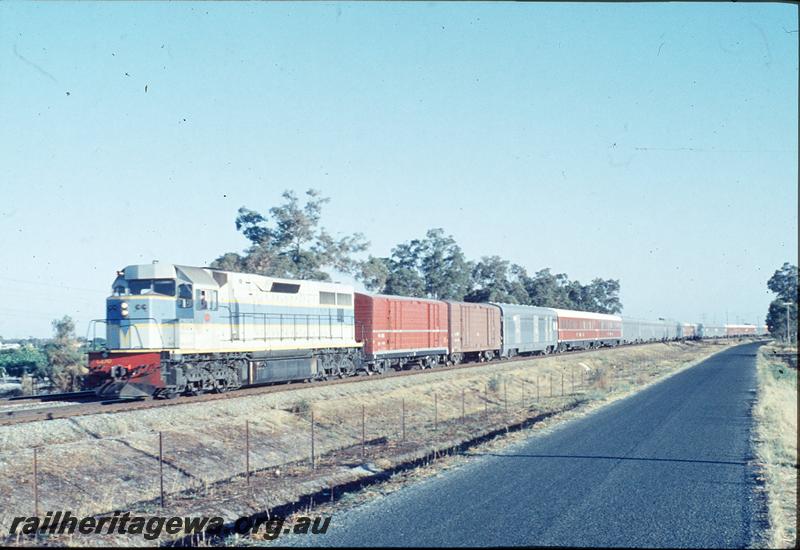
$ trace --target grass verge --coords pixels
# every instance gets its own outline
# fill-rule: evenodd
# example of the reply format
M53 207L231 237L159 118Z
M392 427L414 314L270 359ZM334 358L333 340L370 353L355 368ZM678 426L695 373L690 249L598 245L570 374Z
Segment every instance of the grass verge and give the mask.
M798 389L797 370L781 357L786 350L778 350L774 343L761 348L757 361L758 379L758 394L754 414L756 424L754 434L758 470L766 491L768 507L768 530L764 535L763 546L771 548L788 548L797 546L797 471L798 465L797 442L797 409Z

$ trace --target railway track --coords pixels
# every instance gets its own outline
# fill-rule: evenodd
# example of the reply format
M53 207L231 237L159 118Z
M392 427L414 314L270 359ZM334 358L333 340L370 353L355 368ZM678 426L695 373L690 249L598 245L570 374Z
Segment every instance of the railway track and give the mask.
M59 419L80 416L139 410L257 395L290 391L306 387L306 383L286 383L270 385L250 386L229 393L205 394L194 396L182 396L169 400L156 400L143 398L121 399L91 398L91 392L73 392L73 394L55 394L51 396L30 396L0 400L0 426ZM378 375L381 379L395 377L424 375L433 372L478 368L490 365L509 364L522 361L534 361L553 356L551 355L538 355L536 356L520 356L509 359L437 367L433 369L390 371L382 375ZM373 378L373 376L364 375L312 383L316 387L356 383ZM613 347L572 351L559 354L568 356L608 351L619 348ZM623 346L628 347L653 345L655 343L642 343Z

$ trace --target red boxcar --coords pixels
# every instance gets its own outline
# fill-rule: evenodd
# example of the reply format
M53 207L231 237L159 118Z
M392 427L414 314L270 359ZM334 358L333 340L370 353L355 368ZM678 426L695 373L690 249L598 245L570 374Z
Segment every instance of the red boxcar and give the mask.
M428 367L445 361L448 353L447 331L448 323L447 304L441 301L395 296L355 293L355 323L356 341L363 343L366 363L375 365L380 372L388 367L401 368L410 364Z
M726 330L726 334L728 337L735 336L756 335L757 331L755 325L733 325L729 324L725 326Z
M559 350L589 348L607 345L620 345L622 338L622 320L620 316L588 312L556 309L558 322L558 332Z
M499 356L502 345L501 338L501 312L497 306L487 304L447 301L449 316L449 336L450 358L454 363L458 363L465 358L484 360Z

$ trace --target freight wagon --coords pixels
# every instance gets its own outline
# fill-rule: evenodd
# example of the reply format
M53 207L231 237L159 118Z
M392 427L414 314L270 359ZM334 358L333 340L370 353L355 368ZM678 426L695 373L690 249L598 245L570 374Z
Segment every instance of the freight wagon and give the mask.
M476 303L446 301L449 318L449 342L450 360L454 365L466 360L475 360L482 361L489 360L500 355L501 345L501 320L500 309L493 305Z
M355 293L356 340L363 345L364 363L377 372L383 372L390 368L400 369L414 365L425 369L447 361L449 354L448 343L448 306L444 302L433 300L395 296Z
M684 323L678 325L678 338L683 339L692 339L697 337L697 325Z
M730 337L747 336L755 335L757 333L755 325L741 325L727 324L725 326L726 332L726 336Z
M524 355L537 353L548 354L556 351L558 344L558 329L557 314L554 309L541 307L500 303L495 303L501 312L501 319L502 341L501 356L508 358L518 355Z

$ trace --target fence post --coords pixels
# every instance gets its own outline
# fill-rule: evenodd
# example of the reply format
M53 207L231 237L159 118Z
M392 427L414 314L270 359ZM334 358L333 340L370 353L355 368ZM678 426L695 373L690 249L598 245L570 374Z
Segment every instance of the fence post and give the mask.
M438 394L434 393L434 414L435 412L434 419L434 431L438 431Z
M462 415L461 413L462 425L465 421L465 389L462 388L461 403L461 409Z
M404 444L406 436L405 423L405 400L403 397L401 407L401 424L402 438L401 440Z
M571 395L574 395L575 393L575 384L574 367L572 367L571 370Z
M537 375L536 380L536 401L538 402L540 399L540 376Z
M246 469L246 480L248 487L250 484L250 453L249 420L247 420L245 424L245 434L246 444L245 455Z
M160 488L160 500L161 508L164 508L165 504L164 490L163 475L163 436L162 432L159 432L159 466Z
M564 373L562 369L561 374L561 396L565 395L564 394Z
M484 397L485 395L484 404L484 419L488 418L488 383L485 383L485 390Z
M553 374L551 371L549 378L550 385L549 386L549 397L553 397Z
M504 377L504 410L506 414L508 411L508 403L507 386L507 382Z
M521 398L522 404L522 408L525 409L525 379L522 379L522 389L521 394L522 392Z
M362 404L362 458L366 457L365 456L365 433L366 435L365 426L365 405Z
M315 422L314 411L312 407L311 412L311 427L310 425L311 431L311 463L312 469L316 469L315 452Z
M35 446L33 449L33 481L34 510L35 512L34 517L38 517L39 515L38 485L38 462L37 449Z

